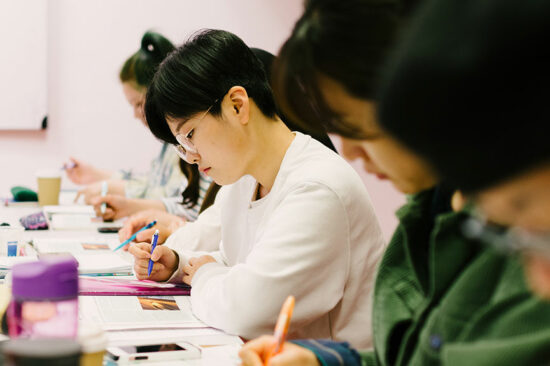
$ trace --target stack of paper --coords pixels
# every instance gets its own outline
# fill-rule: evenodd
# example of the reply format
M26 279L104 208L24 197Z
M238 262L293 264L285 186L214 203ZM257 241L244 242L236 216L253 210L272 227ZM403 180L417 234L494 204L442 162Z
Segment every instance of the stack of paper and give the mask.
M112 252L107 252L105 253L92 254L80 253L74 253L73 256L75 257L79 264L78 270L80 274L93 275L132 275L132 263L125 260L120 256Z
M44 206L43 209L45 215L49 223L51 229L56 230L71 230L90 229L94 228L93 220L96 215L93 206L81 205L69 205L65 206Z

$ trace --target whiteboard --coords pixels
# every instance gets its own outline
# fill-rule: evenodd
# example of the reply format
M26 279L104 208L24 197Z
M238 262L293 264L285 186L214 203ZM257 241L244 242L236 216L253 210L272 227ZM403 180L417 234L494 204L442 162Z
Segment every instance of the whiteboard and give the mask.
M2 38L0 42L0 129L19 130L40 129L44 118L47 113L47 15L48 5L46 0L0 0L0 32Z

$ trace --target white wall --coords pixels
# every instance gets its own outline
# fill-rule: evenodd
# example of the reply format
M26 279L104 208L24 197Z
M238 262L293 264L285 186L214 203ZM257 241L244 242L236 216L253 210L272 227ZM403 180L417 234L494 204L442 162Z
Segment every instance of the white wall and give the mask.
M124 99L118 80L118 71L124 60L139 48L141 35L148 29L156 30L179 44L199 28L219 28L235 32L250 46L263 48L275 54L289 34L302 9L302 1L296 0L198 0L49 0L48 66L48 91L49 125L47 131L0 131L0 196L5 196L11 186L20 184L35 188L34 173L40 167L60 167L70 154L88 161L100 167L146 169L151 159L157 152L159 145L139 122L133 119L131 110ZM365 178L387 237L395 225L393 212L403 199L386 185ZM71 186L66 179L63 186ZM10 95L0 95L2 100Z

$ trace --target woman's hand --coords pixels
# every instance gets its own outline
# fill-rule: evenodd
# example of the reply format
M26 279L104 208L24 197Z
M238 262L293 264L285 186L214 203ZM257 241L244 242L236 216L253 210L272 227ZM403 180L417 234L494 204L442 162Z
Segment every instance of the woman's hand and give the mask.
M159 230L158 244L164 243L169 236L177 229L185 224L185 220L175 215L170 214L164 211L154 210L145 210L131 216L124 222L124 226L118 232L120 242L122 243L128 239L136 232L151 222L156 220L157 221L156 225L149 229L143 231L138 234L136 238L136 242L150 242L155 230ZM125 246L123 250L127 250L127 246Z
M89 202L93 205L97 216L101 217L105 220L113 220L126 217L140 210L140 207L136 199L129 199L123 196L109 194L105 196L98 195ZM104 202L106 206L104 213L101 212L101 207Z
M320 366L320 364L312 351L289 342L285 342L281 351L270 359L269 366L288 366L292 365L301 366ZM265 359L276 343L275 337L271 336L262 336L246 343L242 348L239 353L243 366L263 366Z
M102 182L98 182L89 185L82 189L78 191L74 201L76 203L81 196L83 196L85 204L91 205L93 200L97 197L101 196L102 190ZM112 195L116 195L125 196L125 182L121 180L111 180L107 181L108 187L108 193Z
M71 157L70 160L74 166L70 168L68 166L66 169L66 173L69 179L74 183L79 185L95 183L96 182L109 179L112 175L111 171L99 169L89 164Z
M207 263L216 262L214 258L209 255L205 255L198 257L190 258L188 264L183 267L183 270L185 273L182 280L185 284L191 285L192 280L195 274L201 266Z
M159 282L168 280L177 269L179 264L179 257L175 251L163 245L156 246L155 250L150 254L152 246L147 243L135 243L137 244L132 244L128 250L134 257L134 271L137 278L141 280L147 279ZM148 274L149 259L153 260L154 264L150 276Z

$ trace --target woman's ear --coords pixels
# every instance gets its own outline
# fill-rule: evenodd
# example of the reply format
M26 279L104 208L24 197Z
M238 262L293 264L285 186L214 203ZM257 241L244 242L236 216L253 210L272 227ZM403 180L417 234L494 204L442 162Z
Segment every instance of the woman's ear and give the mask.
M227 98L230 104L230 110L231 116L238 119L240 123L244 125L248 123L250 116L250 101L245 88L238 86L234 86L229 90L227 94Z

